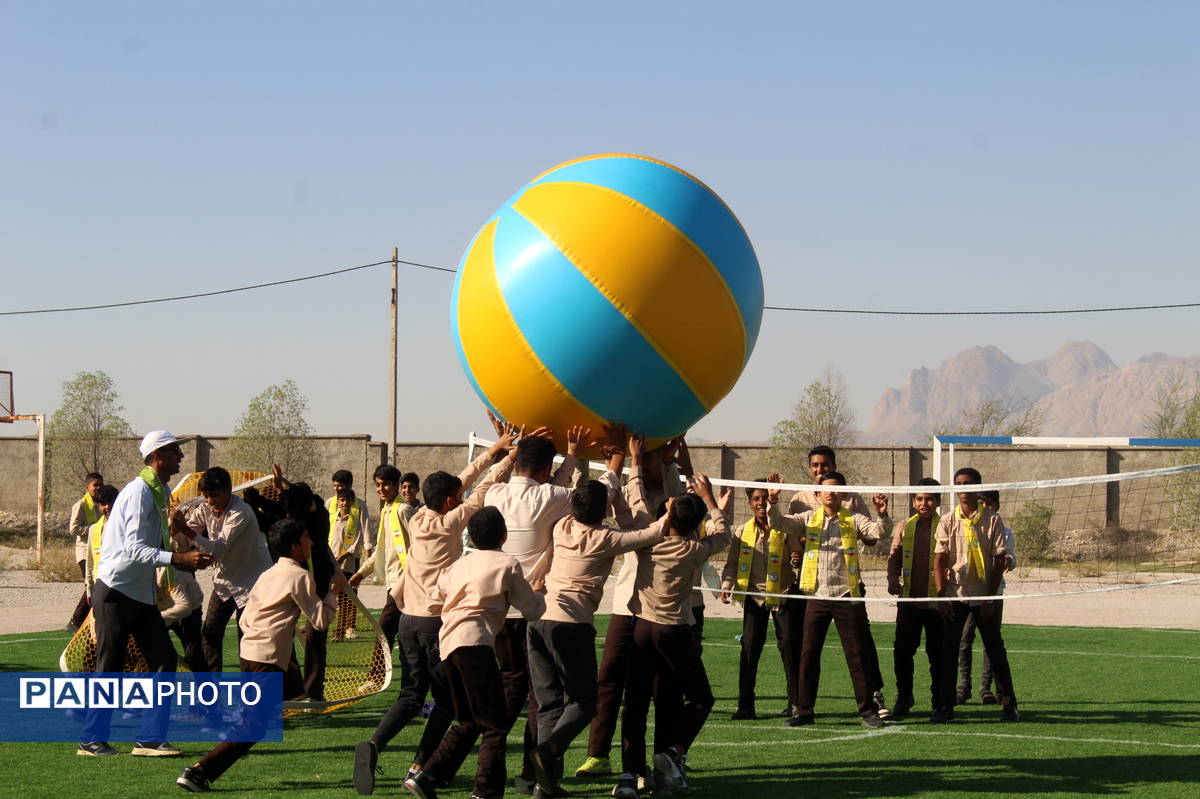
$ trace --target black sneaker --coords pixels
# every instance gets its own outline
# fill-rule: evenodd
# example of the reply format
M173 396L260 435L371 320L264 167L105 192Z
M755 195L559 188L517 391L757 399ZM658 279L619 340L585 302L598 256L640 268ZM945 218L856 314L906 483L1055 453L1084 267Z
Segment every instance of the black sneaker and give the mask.
M954 717L954 713L952 709L948 708L936 708L930 718L930 723L935 724L944 724L950 722Z
M619 776L618 781L612 792L613 799L641 799L637 788L637 779L632 773L624 773Z
M756 720L757 716L754 710L739 709L731 715L730 720L735 721L752 720Z
M189 792L207 792L211 791L211 782L198 766L184 767L181 774L176 780L176 784L180 787Z
M971 693L969 687L959 686L956 691L956 698L955 705L963 705L969 703Z
M791 716L793 711L792 707L789 705L782 710L776 715L786 718Z
M883 692L880 690L876 690L873 695L873 699L877 706L876 714L882 719L889 719L892 715L886 704L886 701Z
M355 748L353 783L356 790L360 795L372 795L375 785L376 774L381 772L377 765L378 757L378 748L373 741L368 740L359 742Z
M880 717L878 713L873 713L867 716L863 716L861 721L863 726L873 729L885 728L887 725L886 721Z
M414 777L406 778L402 786L419 799L437 799L437 793L433 778L424 772L420 772Z
M995 705L1000 703L996 695L990 690L981 690L980 695L980 700L983 705Z
M80 743L76 754L81 756L106 757L117 755L118 751L112 747L106 742L88 742L86 743Z
M897 699L892 709L892 718L901 719L907 717L911 711L914 704L912 697L902 696Z
M786 725L790 727L796 727L812 725L815 723L814 715L808 714L804 715L796 714L787 720Z
M556 760L550 748L548 743L543 743L534 748L530 754L535 770L535 779L537 786L541 788L544 794L550 796L560 795L561 789L555 776L556 766Z
M1020 722L1020 715L1015 705L1011 705L1002 709L1000 720L1003 722Z

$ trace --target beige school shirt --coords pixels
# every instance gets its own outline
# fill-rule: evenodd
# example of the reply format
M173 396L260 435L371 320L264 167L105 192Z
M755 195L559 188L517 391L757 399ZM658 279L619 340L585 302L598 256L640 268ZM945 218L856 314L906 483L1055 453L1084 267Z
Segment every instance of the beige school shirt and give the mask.
M89 560L88 543L89 533L92 525L100 519L99 507L95 511L95 518L88 520L86 511L85 502L83 497L72 506L70 513L70 532L75 538L75 556L76 562Z
M344 536L352 516L348 513L344 518L337 513L337 496L326 499L325 507L331 518L329 541L330 550L341 569L352 571L356 570L358 561L363 549L367 553L371 552L372 545L369 533L371 529L369 512L366 502L357 495L353 501L359 512L359 523L351 540L347 542Z
M982 576L971 574L966 537L966 526L957 519L957 514L952 510L942 515L936 533L934 554L949 553L949 568L945 588L945 595L958 597L989 596L989 578L995 558L1003 558L1007 553L1003 520L999 515L984 508L979 522L975 525L982 555L984 568Z
M513 459L505 457L491 468L481 482L462 504L445 514L440 514L427 506L417 511L409 521L410 547L407 557L407 566L398 583L390 588L399 610L406 614L421 617L438 617L441 613L441 602L432 596L442 571L460 558L463 550L462 535L470 518L483 507L487 491L493 483L507 480L513 467ZM492 461L492 454L485 452L475 459L459 476L464 487L469 487Z
M245 607L251 589L261 574L271 567L272 563L265 536L260 531L255 513L241 497L232 495L226 509L218 514L205 502L200 502L188 512L187 526L198 535L192 540L195 548L214 556L213 593L222 600L233 598L237 607Z
M755 520L755 532L754 549L747 582L747 590L753 592L767 592L767 566L769 550L769 528L765 529ZM791 552L803 552L803 539L797 541L794 535L790 536L785 533L783 542L780 569L778 593L785 593L796 583L796 573L790 564ZM739 567L741 560L741 536L744 528L740 526L733 530L729 551L722 573L722 591L732 590L737 584ZM738 595L733 595L733 599L738 602L751 601L761 606L766 600L762 597Z
M795 493L789 501L788 514L793 515L798 515L806 511L812 511L822 506L815 489L811 490L802 490ZM868 504L859 493L843 493L843 507L853 513L857 513L870 518L870 512Z
M850 585L846 561L842 549L842 541L838 515L827 516L818 541L817 583L810 595L822 597L840 597L850 595ZM772 504L768 507L771 526L788 534L792 546L803 552L807 546L807 527L814 511L785 515L781 513L778 504ZM857 539L862 544L872 545L879 540L881 530L879 524L860 513L852 513ZM797 570L802 578L803 565Z
M709 557L730 544L730 525L719 509L712 509L709 515L711 532L705 539L668 535L659 543L636 551L637 568L634 593L629 606L635 616L646 621L666 625L691 625L694 621L692 613L691 596L698 570Z
M356 575L367 576L373 572L382 584L389 587L398 584L404 567L396 550L394 531L399 530L406 554L410 546L411 536L408 530L408 523L419 508L397 499L383 505L376 526L376 534L374 546L368 546L368 555L357 570Z
M239 624L243 636L240 643L239 654L242 659L274 665L286 670L292 655L296 621L302 612L307 618L312 629L325 630L336 613L337 594L331 590L323 600L317 596L313 578L305 568L289 557L280 557L276 564L261 575L251 592Z
M643 529L617 530L602 526L585 524L572 517L565 517L556 524L553 531L554 546L552 563L546 578L547 591L545 620L594 625L594 617L603 595L603 589L617 555L650 546L663 540L665 517Z
M525 618L536 619L542 616L546 606L544 597L532 589L523 575L519 562L512 556L499 550L473 550L442 571L430 597L440 605L442 622L439 634L440 655L443 660L457 648L471 646L494 646L495 636L503 625L510 607L517 609Z
M908 519L893 525L891 546L887 562L887 573L889 581L895 580L901 584L903 597L905 585L909 588L909 596L915 598L929 595L929 590L933 583L931 574L932 560L930 553L931 538L936 538L936 531L931 518L927 525L918 520L914 533L911 572L907 580L903 575L903 541ZM924 609L934 609L935 603L916 603L915 606Z

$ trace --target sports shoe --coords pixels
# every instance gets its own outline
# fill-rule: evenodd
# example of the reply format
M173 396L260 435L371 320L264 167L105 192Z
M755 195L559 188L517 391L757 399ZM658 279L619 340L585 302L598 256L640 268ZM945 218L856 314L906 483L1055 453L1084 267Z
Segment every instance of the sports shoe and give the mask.
M624 773L619 776L618 781L612 792L612 796L616 799L641 799L637 787L637 780L631 773Z
M89 742L85 743L80 743L76 754L81 756L104 757L113 756L119 754L117 750L112 747L106 742Z
M648 776L638 776L636 782L637 791L641 794L650 793L655 790L656 782L654 775L652 774Z
M944 708L936 708L930 718L930 723L935 724L944 724L950 722L954 717L954 713L952 709L942 707Z
M176 784L188 792L207 792L211 791L211 786L210 781L201 769L197 766L185 767L180 775L176 780Z
M981 690L980 696L981 703L985 705L995 705L1000 703L996 695L990 690Z
M588 756L582 764L575 770L574 775L577 777L591 777L608 776L613 773L611 766L610 758L604 757L600 757Z
M680 795L688 793L688 786L680 756L675 749L671 748L662 752L656 753L653 759L654 769L663 775L663 790L669 795ZM655 791L658 791L657 780Z
M519 795L531 795L536 785L535 781L526 779L519 775L515 775L513 781L513 792Z
M911 711L914 704L912 697L902 696L897 699L895 704L892 709L891 714L892 718L899 719L907 717Z
M777 715L780 717L791 717L793 710L790 705L781 710Z
M880 718L885 720L891 718L892 713L887 707L885 698L883 692L880 690L876 690L873 695L873 699L877 707L876 713Z
M159 742L135 742L135 743L130 755L142 757L174 757L183 755L182 750L165 741Z
M873 729L885 728L887 724L884 720L878 713L875 713L867 716L863 716L861 722L863 726Z
M959 686L956 691L956 699L955 704L958 705L967 704L970 700L970 691L969 687Z
M757 716L754 710L739 709L730 715L730 720L735 721L752 720L756 720Z
M815 724L814 716L810 714L803 715L797 714L787 720L786 725L790 727L795 727L806 726Z
M534 748L530 754L531 759L535 769L535 779L538 787L542 788L544 793L551 794L559 794L560 787L555 776L556 759L552 753L548 743L543 743Z
M1020 722L1020 715L1015 705L1011 705L1002 709L1000 720L1003 722Z
M423 772L419 772L415 777L409 777L404 780L403 787L412 794L420 799L437 799L436 787L432 778L427 774Z
M377 766L378 756L378 748L372 740L358 742L355 748L353 775L353 783L358 795L372 795L375 784L376 774L383 771Z

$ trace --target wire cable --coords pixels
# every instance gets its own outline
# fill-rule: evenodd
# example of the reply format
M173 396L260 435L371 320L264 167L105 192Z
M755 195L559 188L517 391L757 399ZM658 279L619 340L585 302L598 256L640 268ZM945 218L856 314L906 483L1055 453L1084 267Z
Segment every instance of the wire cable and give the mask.
M1186 303L1088 308L1027 310L957 310L943 311L830 308L764 305L762 310L769 311L855 315L949 317L1018 316L1085 314L1199 308L1200 303ZM0 311L0 316L13 316L99 310L178 301L224 295L296 283L335 276L393 263L389 260L338 269L316 274L232 288L159 298L81 306L10 311ZM452 274L457 274L457 269L405 260L397 260L396 263L412 267Z

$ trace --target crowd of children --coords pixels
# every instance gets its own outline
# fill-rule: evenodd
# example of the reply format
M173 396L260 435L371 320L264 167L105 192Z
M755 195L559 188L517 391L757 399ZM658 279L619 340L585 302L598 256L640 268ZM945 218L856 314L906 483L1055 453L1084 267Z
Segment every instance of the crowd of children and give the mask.
M434 700L402 785L418 798L435 799L479 741L473 799L501 797L509 783L504 760L509 732L526 710L522 768L510 784L519 793L565 797L565 755L587 728L586 755L575 776L615 776L617 799L688 793L687 755L715 703L701 655L703 593L695 589L709 560L728 547L720 580L720 599L742 604L743 629L734 720L755 719L757 671L770 620L774 629L787 689L786 725L814 724L823 646L830 624L836 625L863 725L874 729L914 711L914 657L924 634L930 677L930 721L944 724L970 695L970 641L978 630L986 653L980 699L1000 705L1002 721L1020 719L1001 631L1001 603L975 599L1001 594L1004 572L1015 564L1011 533L999 517L999 497L969 490L983 479L972 467L956 472L957 505L938 516L941 485L925 477L905 519L892 522L886 495L864 498L837 489L847 484L829 447L815 447L808 456L813 488L781 501L777 473L746 489L750 519L731 531L731 491L717 496L705 475L694 473L682 439L648 453L643 438L615 425L594 442L590 430L572 428L561 464L549 430L527 432L495 421L498 441L457 476L439 471L420 478L384 464L373 475L380 511L374 518L344 469L333 474L333 496L322 504L304 484L286 485L280 503L234 496L228 472L216 466L201 477L202 503L163 521L173 540L171 562L183 569L215 566L213 588L203 617L196 597L159 605L198 666L219 672L225 624L237 616L242 671L282 671L286 698L322 697L325 632L334 621L333 640L355 637L354 604L344 597L373 573L389 590L379 621L389 647L399 646L399 693L370 736L353 747L353 783L360 795L372 794L385 747ZM887 592L911 601L897 602L894 649L896 702L889 708L865 605L861 549L887 541ZM97 475L89 475L87 496L74 508L88 593L100 575L106 524L119 496ZM176 783L190 791L206 791L251 745L226 742L185 770ZM610 620L597 664L595 618L610 574L619 558ZM605 456L603 475L571 484L581 449L599 447ZM291 645L300 613L309 619L303 673ZM613 769L610 752L620 718L621 770ZM82 743L81 754L113 754L105 742ZM181 753L158 740L147 747L157 756ZM646 738L651 702L656 710L649 759Z

